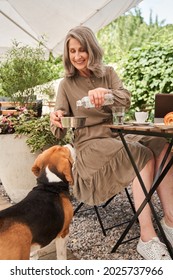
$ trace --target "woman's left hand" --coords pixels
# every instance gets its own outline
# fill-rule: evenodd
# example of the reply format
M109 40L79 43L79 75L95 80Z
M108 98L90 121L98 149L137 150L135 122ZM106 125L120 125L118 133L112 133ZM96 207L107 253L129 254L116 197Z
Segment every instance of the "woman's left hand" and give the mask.
M100 88L102 87L91 90L88 91L88 95L92 104L95 104L95 107L98 108L102 106L103 106L104 100L104 95L108 93L111 93L111 90L104 88Z

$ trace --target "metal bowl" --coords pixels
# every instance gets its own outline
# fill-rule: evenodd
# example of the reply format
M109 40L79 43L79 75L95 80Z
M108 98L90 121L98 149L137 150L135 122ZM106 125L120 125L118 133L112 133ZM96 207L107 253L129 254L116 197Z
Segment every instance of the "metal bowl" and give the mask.
M86 117L81 116L78 116L74 117L61 117L61 122L63 127L66 128L74 128L83 127L85 125Z

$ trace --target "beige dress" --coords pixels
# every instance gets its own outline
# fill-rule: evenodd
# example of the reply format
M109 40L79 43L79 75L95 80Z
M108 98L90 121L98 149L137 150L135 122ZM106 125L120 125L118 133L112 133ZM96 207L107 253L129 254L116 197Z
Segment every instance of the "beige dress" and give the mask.
M68 115L75 116L87 116L85 127L74 130L74 144L76 151L76 162L74 168L74 182L73 191L74 195L77 199L90 205L98 205L107 200L119 192L131 183L135 177L135 173L130 161L121 141L117 136L113 134L109 128L104 127L105 123L112 123L112 113L111 106L104 106L98 109L93 108L87 109L82 107L76 108L76 101L87 95L89 90L99 87L109 88L112 89L115 99L114 105L124 105L127 109L130 105L130 94L123 86L120 80L112 67L106 67L106 77L98 78L94 76L89 78L78 76L74 78L64 78L61 82L59 86L56 103L55 110L62 109L66 111ZM143 169L147 162L153 155L158 156L165 144L166 140L161 138L127 135L128 146L132 153L139 170ZM51 130L57 138L62 138L66 131L51 125Z

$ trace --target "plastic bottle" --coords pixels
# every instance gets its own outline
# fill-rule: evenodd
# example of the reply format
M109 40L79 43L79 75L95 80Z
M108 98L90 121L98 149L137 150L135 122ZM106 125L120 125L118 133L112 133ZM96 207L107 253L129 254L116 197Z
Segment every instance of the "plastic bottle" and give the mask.
M90 101L90 100L89 96L86 96L76 102L76 106L78 107L82 106L86 108L95 108L95 104L92 104ZM113 94L109 93L108 93L104 95L104 100L105 100L102 106L111 105L114 103L114 98Z

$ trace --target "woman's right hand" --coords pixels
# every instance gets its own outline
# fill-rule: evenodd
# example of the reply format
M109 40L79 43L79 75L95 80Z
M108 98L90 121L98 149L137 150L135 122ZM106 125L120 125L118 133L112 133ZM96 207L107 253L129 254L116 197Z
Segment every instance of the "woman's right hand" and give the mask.
M88 95L90 99L90 102L95 105L96 108L98 108L102 106L103 106L104 100L105 102L104 95L108 93L112 93L112 90L104 88L98 87L100 88L96 88L88 91Z
M63 117L64 113L64 111L60 110L56 110L58 111L52 112L50 114L50 123L60 128L63 128L61 122L61 117Z

